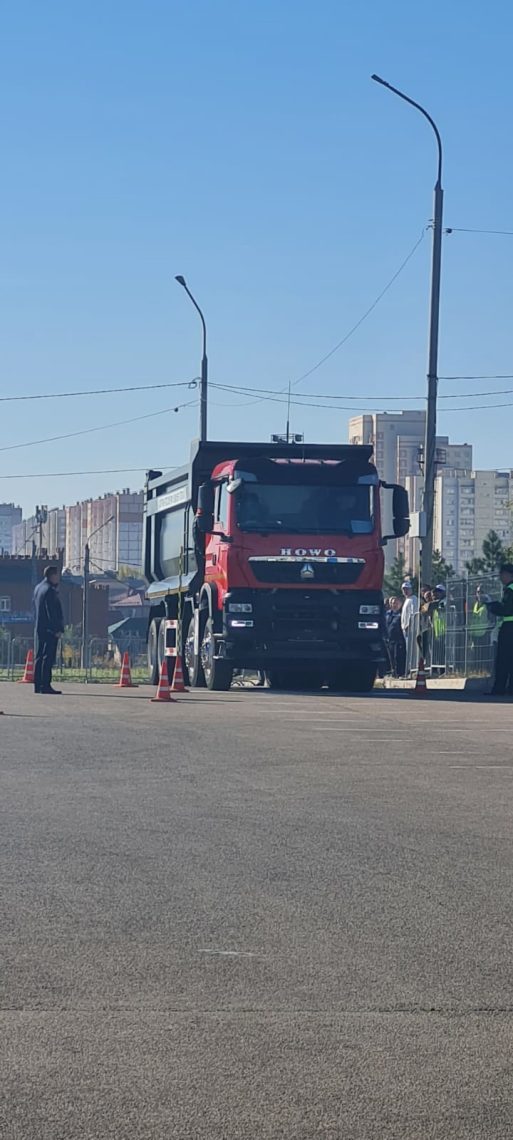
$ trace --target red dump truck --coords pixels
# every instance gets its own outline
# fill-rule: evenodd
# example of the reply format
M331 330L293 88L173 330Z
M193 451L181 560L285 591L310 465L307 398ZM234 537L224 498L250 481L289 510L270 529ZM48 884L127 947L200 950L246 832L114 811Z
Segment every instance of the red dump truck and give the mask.
M194 443L188 465L166 473L149 471L145 488L144 564L151 607L148 636L148 659L153 682L157 679L166 650L166 618L179 620L184 671L189 686L228 690L236 671L264 670L272 687L315 688L325 685L337 690L370 691L384 657L382 585L385 541L407 534L409 523L408 496L401 486L380 483L369 446L217 442ZM393 535L382 536L380 492L392 494Z

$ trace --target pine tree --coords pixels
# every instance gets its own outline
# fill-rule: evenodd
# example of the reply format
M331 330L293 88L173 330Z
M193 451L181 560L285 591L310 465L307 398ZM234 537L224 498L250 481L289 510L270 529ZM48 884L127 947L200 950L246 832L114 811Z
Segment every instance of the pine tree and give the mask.
M405 566L405 559L403 554L399 554L395 559L384 579L384 593L393 596L400 596L402 584L406 577Z
M434 586L445 583L446 580L455 576L454 568L448 563L438 550L434 550L432 561L432 580L430 584Z
M482 576L485 572L485 564L483 559L474 557L470 560L465 562L465 568L469 577L475 577Z
M494 574L505 559L505 548L500 538L494 530L490 530L483 542L482 549L484 568L484 573Z

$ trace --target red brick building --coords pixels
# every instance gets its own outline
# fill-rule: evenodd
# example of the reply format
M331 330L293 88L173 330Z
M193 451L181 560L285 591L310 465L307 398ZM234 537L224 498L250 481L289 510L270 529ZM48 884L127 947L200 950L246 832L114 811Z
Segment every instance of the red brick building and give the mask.
M30 637L33 630L32 597L35 585L42 579L45 567L50 563L57 565L62 569L62 553L54 558L4 555L0 557L0 626L14 637ZM83 588L81 579L66 574L61 580L59 594L63 610L65 626L73 626L77 633L81 625ZM92 585L89 591L89 629L91 637L106 638L109 621L109 602L107 588Z

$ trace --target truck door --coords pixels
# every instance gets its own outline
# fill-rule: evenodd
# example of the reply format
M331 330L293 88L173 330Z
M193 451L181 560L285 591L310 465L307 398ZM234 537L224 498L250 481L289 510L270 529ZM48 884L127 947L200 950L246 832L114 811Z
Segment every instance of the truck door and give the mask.
M223 537L228 535L228 515L230 504L227 489L227 482L223 481L217 485L215 492L214 509L214 528L212 534L207 537L205 553L205 580L216 584L218 589L218 596L220 607L227 589L227 562L229 547L229 542L223 541Z

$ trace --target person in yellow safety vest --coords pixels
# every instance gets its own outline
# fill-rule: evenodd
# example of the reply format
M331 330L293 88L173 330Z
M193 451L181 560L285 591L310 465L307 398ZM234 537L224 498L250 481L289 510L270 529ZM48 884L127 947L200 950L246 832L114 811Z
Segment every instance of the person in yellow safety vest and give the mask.
M502 618L497 647L494 684L492 690L492 695L500 696L507 695L513 697L513 563L504 563L500 569L500 579L504 589L502 602L489 602L487 606L490 613Z
M475 599L468 618L468 623L470 635L471 660L473 668L479 673L486 671L490 661L491 653L491 633L495 624L495 620L488 610L488 604L492 602L490 596L485 593L482 586L477 585Z

